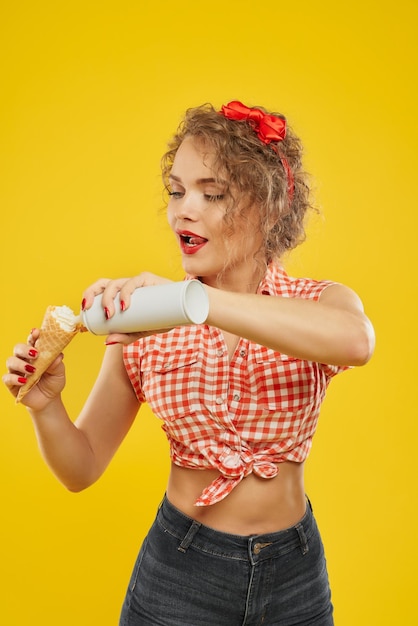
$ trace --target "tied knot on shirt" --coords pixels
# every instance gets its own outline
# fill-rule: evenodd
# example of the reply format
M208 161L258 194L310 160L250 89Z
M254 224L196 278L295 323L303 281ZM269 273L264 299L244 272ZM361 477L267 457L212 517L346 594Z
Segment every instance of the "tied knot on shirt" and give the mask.
M227 478L244 478L253 472L258 476L262 478L272 478L276 476L278 472L277 465L267 460L264 455L260 455L254 454L249 450L244 449L240 452L232 450L226 446L222 452L218 457L216 464L219 471Z
M243 449L240 453L229 448L226 446L217 459L213 461L213 465L217 468L221 475L212 482L202 493L194 505L199 506L206 506L223 500L237 485L244 478L253 473L262 478L267 479L274 478L278 473L278 468L276 464L265 459L264 455L255 455L249 450Z

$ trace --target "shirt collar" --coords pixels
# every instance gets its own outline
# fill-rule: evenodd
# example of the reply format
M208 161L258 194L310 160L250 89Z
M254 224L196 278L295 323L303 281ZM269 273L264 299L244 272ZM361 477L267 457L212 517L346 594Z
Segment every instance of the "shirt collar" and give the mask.
M278 295L278 286L283 280L287 280L288 277L282 265L275 261L273 261L268 265L266 273L263 279L261 280L257 290L257 294L273 296Z
M288 280L288 276L282 265L277 261L271 261L268 266L265 275L260 282L257 289L257 294L274 296L279 294L278 285L280 282ZM197 279L197 276L186 274L185 280Z

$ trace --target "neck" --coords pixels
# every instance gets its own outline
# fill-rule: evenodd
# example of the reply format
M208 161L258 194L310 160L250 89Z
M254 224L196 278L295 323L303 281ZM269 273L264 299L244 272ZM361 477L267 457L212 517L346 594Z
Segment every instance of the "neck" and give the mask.
M256 264L246 271L239 274L229 271L224 274L220 274L213 278L209 277L201 277L200 280L209 286L227 291L242 293L256 293L259 284L265 273L265 267L261 264Z

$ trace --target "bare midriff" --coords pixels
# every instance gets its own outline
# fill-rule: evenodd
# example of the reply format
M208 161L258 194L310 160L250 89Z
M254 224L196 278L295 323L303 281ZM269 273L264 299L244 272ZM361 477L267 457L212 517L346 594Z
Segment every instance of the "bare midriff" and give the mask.
M215 470L198 470L180 467L172 463L167 492L168 500L183 513L201 523L219 531L243 536L274 532L288 528L298 522L303 516L306 510L306 500L303 476L303 463L285 462L279 465L279 472L275 478L264 479L252 474L243 479L223 501L207 506L199 507L194 504L202 492L220 474Z

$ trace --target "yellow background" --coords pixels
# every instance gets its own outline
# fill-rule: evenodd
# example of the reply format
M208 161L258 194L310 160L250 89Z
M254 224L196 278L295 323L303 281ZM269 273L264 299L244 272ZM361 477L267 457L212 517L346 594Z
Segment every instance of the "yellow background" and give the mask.
M337 626L408 626L418 623L416 596L416 498L417 206L416 198L417 138L417 5L415 0L334 2L328 1L176 1L25 2L2 3L0 19L1 96L0 100L1 308L1 357L3 364L15 343L25 339L31 327L39 324L47 304L66 304L78 310L82 289L100 276L128 276L145 270L180 279L181 267L164 219L158 161L185 108L211 100L217 107L233 98L283 111L306 145L306 165L313 175L323 217L311 223L309 241L294 254L288 268L295 274L343 281L359 292L377 331L377 351L369 365L340 375L330 387L307 469L307 486L324 537L331 580ZM29 418L1 385L0 477L0 623L9 626L115 625L134 559L163 493L168 469L167 446L156 419L145 409L104 477L84 494L70 494L53 478L40 459ZM66 350L68 381L64 399L75 418L94 379L103 351L103 339L83 334Z

